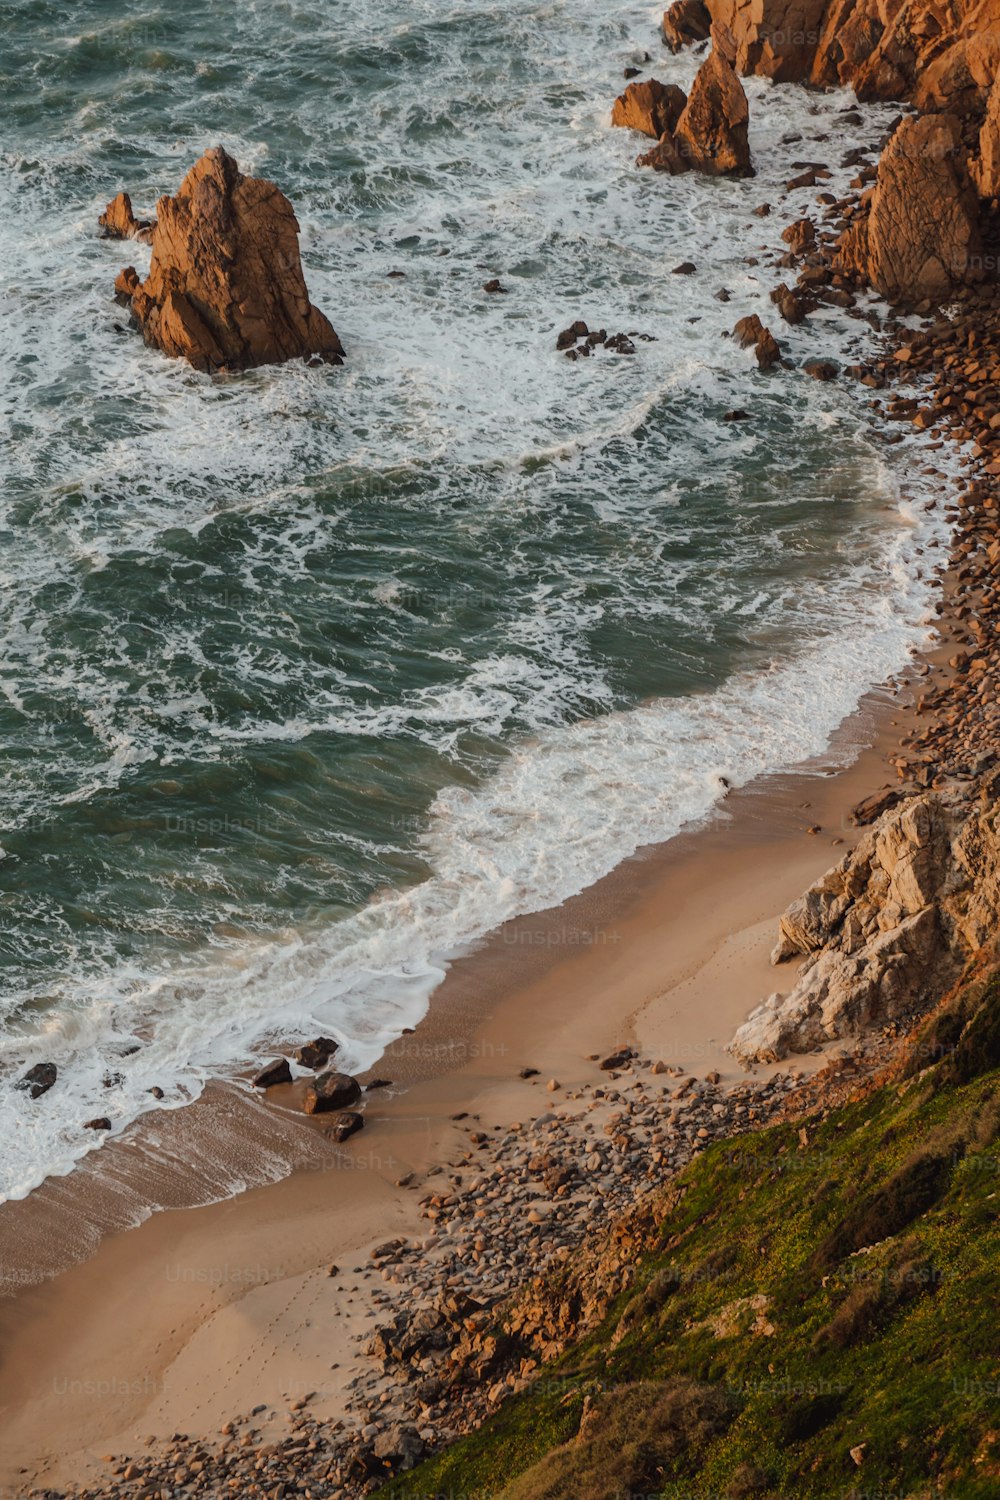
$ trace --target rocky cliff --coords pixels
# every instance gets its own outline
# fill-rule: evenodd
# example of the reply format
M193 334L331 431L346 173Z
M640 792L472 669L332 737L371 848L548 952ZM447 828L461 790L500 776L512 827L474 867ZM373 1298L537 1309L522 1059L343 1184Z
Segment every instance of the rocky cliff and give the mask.
M663 39L673 50L702 39L705 15L710 15L713 35L729 38L736 73L821 86L850 85L860 99L897 100L912 106L923 118L902 120L880 163L877 182L865 198L859 218L844 237L837 269L856 283L869 284L893 302L915 304L946 299L957 288L995 275L996 257L983 251L984 216L995 209L1000 186L1000 0L774 0L678 0L664 15Z
M782 1058L793 1052L806 1052L832 1039L861 1036L872 1027L925 1010L996 933L1000 919L1000 771L983 779L976 807L945 791L907 798L884 813L846 857L792 904L781 920L772 962L777 965L806 956L789 992L776 992L756 1009L736 1034L730 1048L745 1064Z

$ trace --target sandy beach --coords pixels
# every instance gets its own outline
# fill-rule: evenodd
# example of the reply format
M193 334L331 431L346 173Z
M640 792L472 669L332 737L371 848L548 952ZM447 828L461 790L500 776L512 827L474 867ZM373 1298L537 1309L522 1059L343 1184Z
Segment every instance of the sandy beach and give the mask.
M422 1025L387 1052L376 1072L395 1084L367 1095L365 1131L344 1146L334 1148L296 1111L293 1089L272 1091L266 1104L221 1086L174 1119L196 1153L200 1133L231 1128L251 1148L274 1131L304 1162L285 1179L216 1204L158 1212L137 1228L106 1235L84 1261L0 1303L0 1407L5 1433L1 1482L13 1490L98 1477L106 1455L131 1451L176 1432L205 1437L260 1407L253 1423L264 1434L282 1431L292 1405L306 1397L316 1417L337 1418L349 1380L364 1362L353 1339L373 1317L371 1291L381 1283L365 1258L373 1243L419 1231L418 1190L460 1151L466 1115L485 1130L532 1118L597 1077L594 1060L623 1044L699 1077L717 1069L724 1085L746 1076L724 1049L735 1028L765 995L790 983L767 962L780 911L857 838L849 810L886 779L885 752L900 734L904 700L871 694L825 760L733 793L713 823L635 857L602 882L557 910L512 923L451 970ZM15 1215L33 1213L36 1237L63 1188L58 1184L7 1210L3 1263L24 1252ZM824 1061L823 1053L789 1060L803 1074ZM843 759L866 745L845 769Z

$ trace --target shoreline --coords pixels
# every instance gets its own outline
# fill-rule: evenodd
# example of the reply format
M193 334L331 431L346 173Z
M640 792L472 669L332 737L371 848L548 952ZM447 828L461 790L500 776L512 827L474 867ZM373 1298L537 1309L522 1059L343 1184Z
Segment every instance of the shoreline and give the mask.
M792 1087L849 1050L840 1042L748 1072L725 1049L738 1025L771 990L789 988L798 964L774 971L767 960L783 909L858 841L850 810L890 775L886 762L922 733L917 683L946 669L950 640L963 631L947 572L940 593L939 643L916 659L904 686L870 691L836 737L861 747L847 765L835 765L836 750L790 771L767 774L732 794L707 822L624 861L612 873L558 907L511 921L451 967L420 1026L389 1048L373 1072L393 1078L393 1087L368 1095L365 1131L338 1149L294 1105L302 1086L272 1091L266 1102L220 1083L163 1127L163 1192L183 1191L196 1142L214 1131L223 1151L288 1152L301 1162L289 1175L204 1206L172 1206L133 1228L98 1228L79 1263L0 1302L0 1409L8 1435L0 1477L18 1495L33 1485L100 1484L109 1478L108 1453L135 1455L157 1440L212 1445L222 1437L254 1448L359 1420L389 1389L361 1345L406 1284L393 1251L373 1253L380 1240L430 1251L427 1203L470 1162L470 1130L486 1135L485 1157L503 1163L504 1141L554 1114L566 1121L566 1142L583 1145L575 1107L601 1112L605 1080L596 1059L632 1047L617 1098L636 1111L635 1090L686 1088L723 1113L722 1135L735 1128L713 1089ZM5 1216L0 1239L30 1255L52 1235L55 1215L72 1214L86 1187L74 1177L42 1189ZM855 1048L851 1066L872 1071L882 1058L874 1035ZM113 1143L98 1155L122 1199ZM684 1156L663 1161L661 1187ZM946 496L953 481L941 475L934 488ZM439 1424L435 1443L456 1435ZM115 1470L131 1483L128 1459Z
M390 1076L424 1074L400 1088L368 1096L366 1129L341 1149L324 1144L309 1163L282 1180L203 1207L171 1209L102 1239L95 1253L69 1269L0 1303L0 1409L9 1435L0 1482L16 1486L96 1480L108 1451L131 1452L178 1429L202 1440L260 1404L276 1416L255 1419L263 1436L287 1420L289 1401L310 1394L310 1413L325 1421L342 1420L350 1382L367 1366L350 1344L371 1322L371 1268L350 1282L363 1290L343 1296L340 1277L327 1277L330 1263L364 1264L369 1246L387 1236L415 1236L419 1231L418 1191L464 1148L462 1117L480 1118L484 1129L524 1120L601 1079L592 1057L631 1043L643 1055L698 1076L717 1070L725 1087L749 1076L724 1049L740 1020L777 983L767 961L780 911L858 839L849 811L871 788L908 714L906 689L870 695L840 737L872 743L839 768L830 756L730 794L721 816L629 861L565 906L509 924L478 952L455 964L423 1024L388 1051L377 1071ZM332 1300L341 1318L337 1363L303 1310ZM755 1071L752 1076L806 1077L844 1048L833 1042L821 1052ZM233 1096L246 1126L245 1104L271 1115L280 1111L219 1087L208 1104ZM602 933L607 940L567 953L566 932ZM296 1128L316 1141L316 1133L296 1115ZM518 1078L522 1066L540 1070L529 1080ZM182 1112L196 1131L195 1105ZM519 976L510 985L511 951Z

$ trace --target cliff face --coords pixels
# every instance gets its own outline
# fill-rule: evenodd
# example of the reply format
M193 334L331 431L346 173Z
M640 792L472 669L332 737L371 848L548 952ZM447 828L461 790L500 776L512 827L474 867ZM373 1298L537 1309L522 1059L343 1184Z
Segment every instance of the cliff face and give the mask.
M983 782L980 805L973 810L940 793L911 797L885 813L851 852L792 905L781 919L778 943L771 958L775 965L806 954L806 961L789 993L775 993L754 1012L735 1035L731 1050L745 1063L774 1060L811 1049L834 1038L856 1037L875 1027L925 1009L996 932L1000 916L1000 773Z
M871 284L889 301L941 301L957 287L980 280L984 263L977 197L962 147L962 121L957 115L936 113L903 120L882 155L874 188L867 209L842 237L837 268Z
M1000 0L825 0L707 0L712 19L728 26L737 41L737 71L787 81L854 86L859 98L912 100L923 108L957 108L963 113L983 107L1000 59Z

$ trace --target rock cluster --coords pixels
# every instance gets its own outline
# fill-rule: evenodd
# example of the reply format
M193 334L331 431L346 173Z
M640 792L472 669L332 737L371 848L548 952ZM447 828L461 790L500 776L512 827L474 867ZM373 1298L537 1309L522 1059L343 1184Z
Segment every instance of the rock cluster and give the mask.
M745 92L735 72L724 45L715 44L699 70L687 99L676 85L664 85L655 79L631 84L615 102L611 123L638 130L657 139L657 146L637 158L637 164L676 175L693 169L708 175L753 175L748 137L749 111Z
M742 348L753 348L759 368L770 369L781 360L780 346L769 329L765 327L757 314L753 314L739 320L733 330L734 341Z
M956 286L972 284L983 277L982 203L992 203L1000 192L1000 0L959 0L942 10L931 0L887 8L878 0L709 0L714 48L741 75L758 74L778 80L853 86L859 99L910 100L924 115L902 121L883 158L874 190L864 198L840 248L839 269L854 283L870 284L893 301L944 300ZM692 163L672 136L640 160L675 173ZM664 17L664 38L674 50L699 36L697 25L685 26L686 6Z
M204 371L234 371L299 358L317 362L342 363L344 349L328 320L309 300L299 255L299 228L292 206L272 182L242 175L235 161L220 147L208 151L187 174L176 196L160 198L152 234L153 253L148 277L141 282L133 266L125 269L115 282L115 296L129 311L147 343ZM125 195L121 195L106 210L115 224L123 222Z

